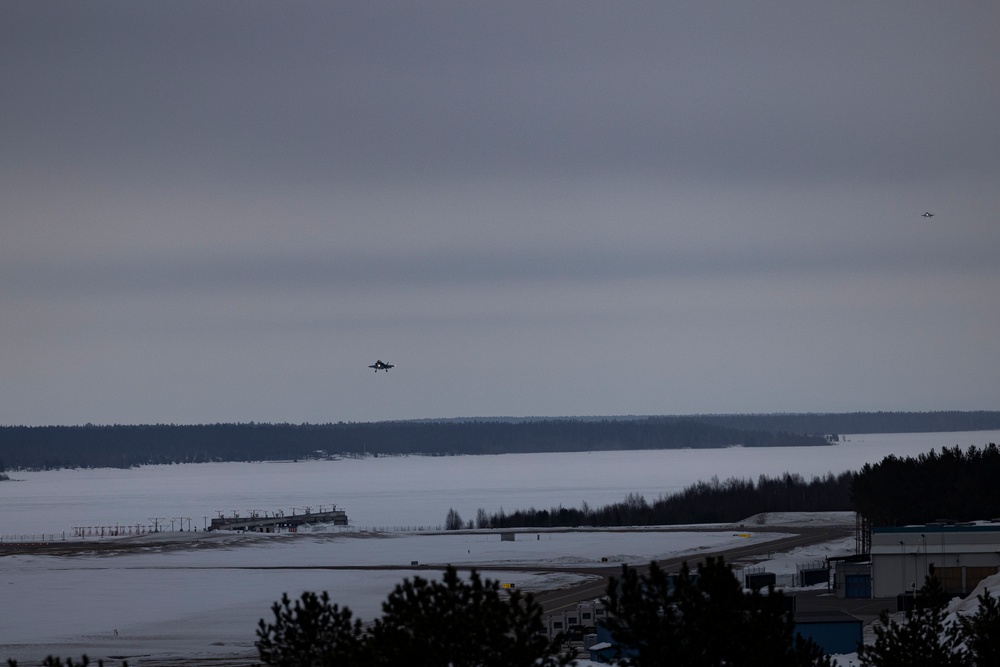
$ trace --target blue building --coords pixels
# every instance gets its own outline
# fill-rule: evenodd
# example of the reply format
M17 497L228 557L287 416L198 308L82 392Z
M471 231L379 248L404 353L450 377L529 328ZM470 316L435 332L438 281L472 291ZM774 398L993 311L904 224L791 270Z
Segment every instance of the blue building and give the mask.
M863 639L863 623L861 619L842 611L798 612L794 613L794 628L796 633L815 642L826 655L854 653ZM617 654L619 646L615 644L610 632L601 624L597 625L595 642L588 647L590 661L601 663L609 663ZM627 656L635 653L634 649L622 647L622 655Z
M812 640L819 645L825 654L843 654L856 652L863 639L863 621L844 611L830 610L832 611L798 612L794 615L795 632L804 638Z

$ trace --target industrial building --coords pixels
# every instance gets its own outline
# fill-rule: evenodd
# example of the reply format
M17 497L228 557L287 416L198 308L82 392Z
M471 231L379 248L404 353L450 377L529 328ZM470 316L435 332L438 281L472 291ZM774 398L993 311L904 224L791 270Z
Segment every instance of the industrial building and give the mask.
M923 586L928 575L935 576L949 595L965 597L984 579L1000 572L1000 522L953 523L937 522L923 526L877 527L872 529L870 559L870 596L874 598L888 598L906 594L912 595Z
M595 632L599 621L606 620L606 610L603 603L599 600L576 603L574 608L550 615L546 619L545 633L550 639L561 633L569 635L576 634L588 635Z

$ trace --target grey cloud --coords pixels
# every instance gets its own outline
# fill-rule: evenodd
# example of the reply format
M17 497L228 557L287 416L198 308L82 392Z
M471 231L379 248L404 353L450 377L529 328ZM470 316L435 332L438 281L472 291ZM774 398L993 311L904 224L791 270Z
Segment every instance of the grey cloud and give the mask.
M23 160L57 155L79 169L87 165L182 176L181 163L221 175L286 179L396 179L431 173L457 175L560 170L569 173L655 170L742 179L886 179L956 170L999 170L1000 136L991 120L1000 103L1000 90L981 84L1000 63L987 34L965 34L973 21L1000 21L995 9L972 6L958 22L949 8L909 3L806 11L794 3L752 8L740 2L697 9L639 2L624 8L585 3L524 4L512 9L459 3L419 9L396 4L296 5L299 10L251 2L243 12L168 5L115 5L111 13L85 7L13 25L4 79L12 84L4 116L21 126L11 146ZM936 26L932 34L916 37L925 23ZM956 69L955 62L973 63L972 69Z
M887 247L870 249L817 247L791 250L777 245L748 252L748 248L686 251L682 248L629 248L575 247L570 244L562 248L520 248L505 252L468 249L401 253L371 248L364 252L226 255L159 257L127 259L118 257L102 261L21 264L15 260L6 262L0 272L9 297L18 294L27 298L46 295L62 299L132 294L143 295L251 291L261 293L337 290L377 293L388 289L405 293L420 289L538 287L554 284L596 284L624 281L699 283L753 280L813 280L837 276L898 274L925 275L943 270L980 273L993 271L996 249L986 245L975 251L962 247L944 255L936 248Z

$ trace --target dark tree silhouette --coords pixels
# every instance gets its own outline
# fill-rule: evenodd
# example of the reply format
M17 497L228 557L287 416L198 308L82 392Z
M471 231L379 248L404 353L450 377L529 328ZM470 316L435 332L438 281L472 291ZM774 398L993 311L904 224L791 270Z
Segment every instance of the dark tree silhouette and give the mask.
M851 484L850 497L855 509L875 526L917 524L943 519L965 521L1000 515L1000 485L995 483L1000 474L1000 451L994 443L982 448L971 447L964 452L958 447L942 449L940 453L932 450L915 458L890 455L875 465L867 464L855 475Z
M1000 665L1000 601L987 590L977 597L980 606L974 615L959 617L959 623L969 655L971 665L975 667L984 667Z
M830 474L807 481L799 475L787 473L779 477L760 476L756 483L751 480L731 478L721 482L716 478L691 485L678 493L661 496L650 504L642 495L631 493L621 502L594 509L585 504L580 509L557 507L549 510L523 509L508 513L501 511L491 516L481 509L476 513L479 527L503 528L644 525L663 525L683 523L710 523L739 521L752 515L768 512L847 511L852 509L849 493L854 473L844 472L837 476Z
M463 522L462 518L458 512L452 508L450 508L446 516L445 527L446 530L459 530L463 528Z
M0 457L8 469L29 469L79 467L116 467L187 462L285 460L316 456L317 451L345 454L486 454L549 451L558 452L602 450L724 447L738 443L746 446L825 445L823 437L735 429L688 419L666 418L633 418L629 419L546 419L511 421L431 421L313 424L97 425L73 426L0 426Z
M308 666L313 667L345 667L367 664L360 658L363 645L363 633L360 621L352 619L352 612L347 608L341 608L336 604L331 604L328 594L324 592L319 596L311 592L305 592L293 605L286 594L271 607L275 617L274 622L269 624L261 618L257 631L257 645L259 656L264 663L286 667Z
M529 667L568 664L568 657L560 655L560 642L543 636L542 610L530 594L522 596L517 590L502 590L498 582L483 579L473 570L465 583L453 567L447 568L440 582L416 577L397 586L383 605L383 616L375 621L370 636L374 665L392 666L407 665L434 667Z
M861 666L869 667L962 667L970 664L967 660L960 636L951 628L946 627L943 606L947 597L936 578L930 576L919 592L919 602L906 612L906 622L900 623L890 620L886 610L880 614L880 624L875 625L875 642L860 648L858 655Z
M383 614L366 632L359 621L353 620L350 610L330 603L328 594L305 593L292 605L287 595L272 607L275 617L274 623L259 622L257 648L262 661L270 665L322 667L361 665L366 667L406 665L436 667L447 665L454 667L548 667L567 664L569 658L560 654L561 640L550 641L539 633L544 629L541 608L531 596L501 589L499 582L482 579L474 570L466 583L453 567L448 567L440 583L417 577L399 584L383 604Z
M885 611L880 616L880 624L875 625L875 642L859 650L858 656L862 667L994 667L1000 663L1000 603L987 591L977 597L979 607L975 614L960 617L954 622L948 622L943 610L948 598L937 579L929 576L919 592L916 604L906 612L904 623L891 620Z
M770 587L766 595L757 591L746 593L723 559L710 558L692 575L686 563L679 576L669 576L654 561L646 575L641 575L634 569L624 565L621 579L612 579L608 587L608 618L606 625L619 648L621 664L637 667L658 667L662 665L752 667L763 665L795 667L802 666L828 667L832 664L816 644L797 635L783 595Z

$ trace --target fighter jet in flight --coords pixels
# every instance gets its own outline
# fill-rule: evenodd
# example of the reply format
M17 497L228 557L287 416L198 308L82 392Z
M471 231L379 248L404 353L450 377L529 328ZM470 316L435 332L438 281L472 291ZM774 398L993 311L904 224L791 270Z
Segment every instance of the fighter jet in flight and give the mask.
M376 374L380 370L385 370L386 372L390 369L394 367L394 365L385 363L378 359L375 364L370 365L369 367L375 369Z
M927 218L935 217L933 216L935 215L929 212L924 212L926 213L922 214L922 217Z

